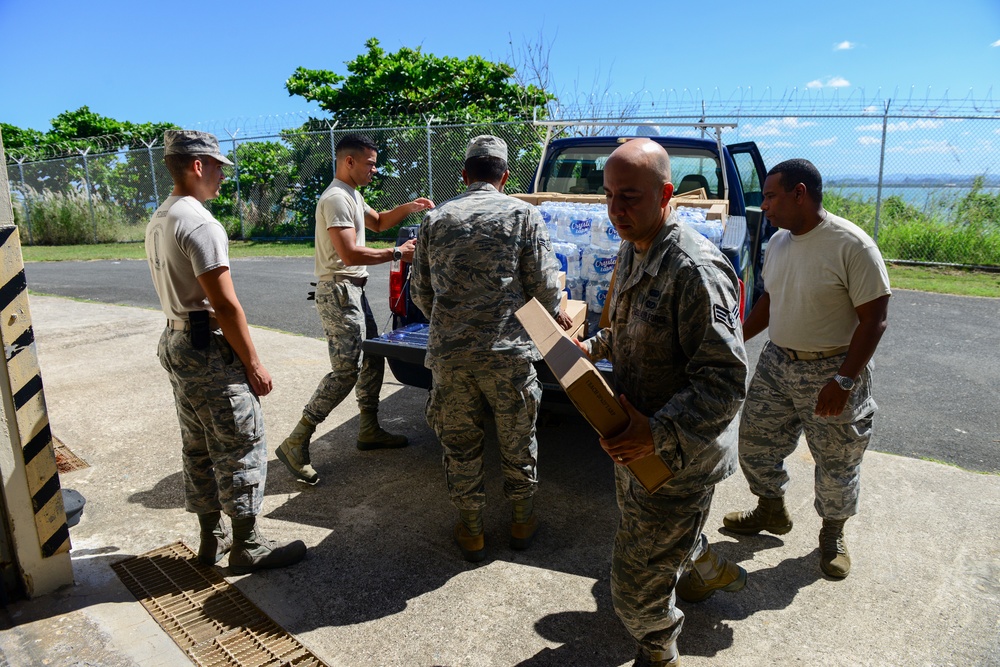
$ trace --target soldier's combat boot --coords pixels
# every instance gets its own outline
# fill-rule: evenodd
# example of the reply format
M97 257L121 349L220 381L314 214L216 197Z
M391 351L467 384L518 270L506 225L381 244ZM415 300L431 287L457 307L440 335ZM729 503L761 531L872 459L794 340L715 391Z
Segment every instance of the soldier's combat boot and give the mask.
M392 434L382 429L377 420L377 411L361 410L360 415L360 424L357 445L358 449L363 451L386 448L400 448L408 445L408 439L402 435Z
M282 544L269 540L262 535L254 517L233 519L233 544L229 559L229 569L236 574L245 574L264 569L278 568L292 565L302 560L306 553L306 546L300 539Z
M222 519L220 511L198 514L200 529L200 543L198 551L198 559L202 564L210 566L215 564L231 549L233 542L232 534Z
M632 667L677 667L681 664L675 641L670 644L666 649L648 649L640 647Z
M314 485L319 481L318 474L311 465L309 451L310 439L315 431L315 426L302 417L288 437L281 443L276 452L277 457L295 477L309 484Z
M782 535L788 533L792 528L793 524L782 497L774 498L759 497L757 507L750 511L734 512L725 515L723 521L725 528L735 533L747 535L753 535L765 530L776 535Z
M746 570L732 562L721 557L709 547L701 557L691 563L687 569L679 578L675 588L677 595L686 602L699 602L705 600L719 590L733 592L741 590L746 584L747 574Z
M454 531L454 538L462 553L465 560L469 562L481 562L485 557L485 539L482 521L482 514L480 510L460 510L460 520L456 525Z
M510 548L517 550L523 550L528 548L533 541L538 527L538 521L533 509L533 498L528 498L513 501L513 518L511 526Z
M837 578L844 578L849 574L851 563L843 531L845 519L839 520L823 519L823 524L820 532L819 543L821 555L820 565L823 572L829 576Z

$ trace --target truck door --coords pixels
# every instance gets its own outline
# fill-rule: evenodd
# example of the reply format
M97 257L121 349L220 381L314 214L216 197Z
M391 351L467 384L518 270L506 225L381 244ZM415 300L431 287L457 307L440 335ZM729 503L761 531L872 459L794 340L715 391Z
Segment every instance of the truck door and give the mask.
M748 228L751 238L751 244L754 261L754 293L750 299L754 303L763 291L763 282L761 275L763 260L763 251L770 236L775 230L762 215L760 208L763 199L762 186L766 176L766 169L758 148L753 141L727 145L727 147L738 173L747 210L746 215Z

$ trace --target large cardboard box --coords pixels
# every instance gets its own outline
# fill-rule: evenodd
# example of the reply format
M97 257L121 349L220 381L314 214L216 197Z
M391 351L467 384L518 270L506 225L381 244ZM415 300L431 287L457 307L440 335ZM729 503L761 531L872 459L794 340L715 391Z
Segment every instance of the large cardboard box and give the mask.
M720 220L724 226L727 221L729 204L727 200L707 199L699 199L684 197L679 197L671 199L671 204L674 208L682 206L700 208L706 209L706 219L711 220Z
M629 421L628 416L597 369L536 299L532 299L515 314L538 348L568 397L601 437L607 438L615 436L625 429ZM629 464L629 469L639 482L651 493L672 477L672 472L660 457L654 454Z

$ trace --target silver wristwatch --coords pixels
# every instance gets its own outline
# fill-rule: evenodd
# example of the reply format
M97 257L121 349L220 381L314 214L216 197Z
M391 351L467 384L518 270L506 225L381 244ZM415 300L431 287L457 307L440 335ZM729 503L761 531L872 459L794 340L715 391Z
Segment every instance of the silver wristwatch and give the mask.
M402 254L400 248L398 247L394 247L393 249L392 258L394 261L398 261L402 258Z
M834 381L845 391L851 391L856 387L856 382L854 379L838 374L834 375Z

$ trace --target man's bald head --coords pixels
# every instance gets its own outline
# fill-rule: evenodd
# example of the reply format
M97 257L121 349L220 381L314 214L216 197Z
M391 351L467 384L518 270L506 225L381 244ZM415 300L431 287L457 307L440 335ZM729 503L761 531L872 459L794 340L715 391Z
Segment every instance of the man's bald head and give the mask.
M611 155L605 168L614 167L613 162L619 161L641 170L647 171L661 183L671 182L671 172L668 152L658 143L646 138L630 140L618 147Z
M633 243L638 251L643 252L649 247L664 225L668 215L669 201L673 192L668 154L662 146L648 139L633 139L620 146L612 153L604 167L604 189L610 219L622 238Z

